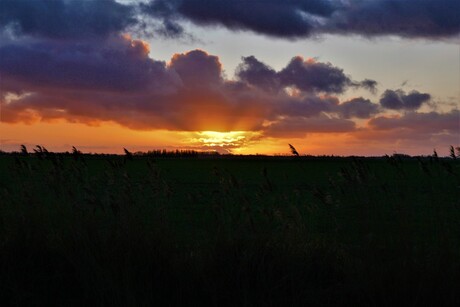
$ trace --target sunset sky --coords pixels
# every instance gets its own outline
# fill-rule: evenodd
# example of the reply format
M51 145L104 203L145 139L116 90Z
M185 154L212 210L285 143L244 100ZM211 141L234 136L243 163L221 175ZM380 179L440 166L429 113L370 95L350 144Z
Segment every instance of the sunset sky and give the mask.
M122 153L124 147L134 152L161 149L215 150L237 154L289 154L289 142L302 154L337 155L431 154L435 148L440 155L448 155L449 145L460 146L460 1L454 0L92 0L0 0L0 149L4 151L19 150L20 143L30 147L39 144L53 151L68 151L74 146L84 152Z

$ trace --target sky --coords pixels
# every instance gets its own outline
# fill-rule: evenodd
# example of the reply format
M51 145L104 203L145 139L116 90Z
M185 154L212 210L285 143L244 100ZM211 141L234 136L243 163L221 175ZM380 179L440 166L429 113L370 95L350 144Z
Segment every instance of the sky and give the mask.
M449 155L449 145L460 146L460 2L455 0L156 0L0 0L0 150L17 152L21 144L32 147L38 144L54 151L70 151L73 145L83 152L102 153L122 153L124 147L134 152L158 149L188 149L238 154L290 154L289 144L293 144L300 154L377 156L396 153L428 156L435 149L441 155Z

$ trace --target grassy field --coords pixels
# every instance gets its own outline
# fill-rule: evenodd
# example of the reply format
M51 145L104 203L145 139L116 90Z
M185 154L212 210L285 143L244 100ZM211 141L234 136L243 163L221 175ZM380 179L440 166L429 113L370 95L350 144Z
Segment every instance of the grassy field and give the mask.
M7 305L95 305L108 306L179 305L254 306L333 306L344 305L367 306L392 306L402 304L416 306L454 306L460 303L460 159L431 157L411 158L398 156L378 158L197 156L188 158L160 156L58 154L40 152L33 154L0 154L0 300Z

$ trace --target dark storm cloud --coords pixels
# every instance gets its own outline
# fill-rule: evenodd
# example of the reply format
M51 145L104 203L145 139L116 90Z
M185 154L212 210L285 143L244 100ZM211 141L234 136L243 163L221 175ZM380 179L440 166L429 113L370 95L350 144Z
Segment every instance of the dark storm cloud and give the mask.
M254 1L232 1L210 0L152 0L150 3L142 5L142 10L146 13L157 18L170 19L187 19L197 24L204 25L222 25L233 30L243 30L247 29L256 32L281 37L297 37L308 36L313 28L317 26L317 21L311 16L322 17L326 17L331 15L335 9L331 1L323 0L300 0L296 1L292 0L282 1L276 0Z
M1 0L0 5L0 29L10 29L17 35L26 35L57 39L84 39L106 37L110 34L119 32L123 30L127 27L137 23L134 6L121 4L113 0L55 0L51 1L41 0Z
M353 118L351 117L363 119L369 118L379 112L379 106L371 102L370 100L361 97L355 98L344 102L337 106L337 112L344 118Z
M202 0L151 0L146 2L123 4L113 0L1 0L0 5L0 29L9 29L17 35L25 35L58 39L82 39L106 37L111 34L120 32L131 26L148 27L148 23L144 24L144 16L157 21L156 28L149 30L168 37L176 38L184 33L184 28L180 23L185 20L200 25L222 26L232 30L248 30L261 34L284 38L299 38L326 33L343 34L356 34L370 37L384 35L395 35L405 37L441 38L457 37L460 33L460 2L456 0L320 0L268 0L246 1Z
M431 99L431 95L427 93L421 93L417 91L411 91L407 96L404 91L399 89L395 91L391 90L386 90L382 95L380 99L380 103L384 108L396 110L415 110L421 107L422 104L429 101Z
M35 87L72 88L86 90L102 91L106 90L115 91L132 91L144 89L151 87L167 87L173 82L172 77L167 74L164 62L155 61L148 57L149 50L147 45L140 41L122 37L115 37L106 41L97 43L87 42L70 42L65 44L48 41L29 43L16 43L0 47L0 69L3 79L19 82Z
M415 37L436 38L457 36L460 32L460 1L456 0L375 0L371 1L353 0L336 11L334 15L320 31L343 34L358 34L366 36L389 35L396 35L404 37Z
M345 1L339 0L290 0L286 1L272 0L248 1L198 0L152 0L147 4L142 5L143 12L155 18L178 21L183 20L188 20L200 25L220 25L232 30L248 30L258 33L277 37L292 38L306 37L320 33L355 34L366 36L393 35L408 37L440 38L457 36L460 32L460 2L456 0L352 0Z

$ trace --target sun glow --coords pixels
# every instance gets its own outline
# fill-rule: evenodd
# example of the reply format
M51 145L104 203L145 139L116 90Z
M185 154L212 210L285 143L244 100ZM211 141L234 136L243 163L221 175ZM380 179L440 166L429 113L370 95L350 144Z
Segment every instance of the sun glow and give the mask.
M220 132L212 131L203 131L198 133L201 137L200 136L197 140L205 146L215 147L216 146L224 147L225 146L236 146L246 139L245 132L243 131Z
M216 150L220 152L237 153L242 149L255 142L260 136L260 132L248 131L231 131L227 132L207 131L200 131L198 132L194 132L192 136L188 139L185 142L194 146L200 147L203 149Z

